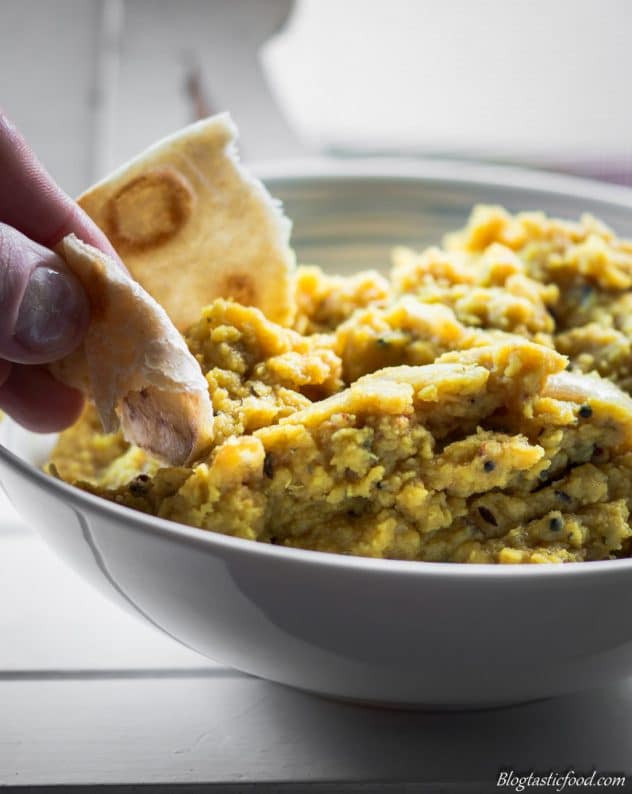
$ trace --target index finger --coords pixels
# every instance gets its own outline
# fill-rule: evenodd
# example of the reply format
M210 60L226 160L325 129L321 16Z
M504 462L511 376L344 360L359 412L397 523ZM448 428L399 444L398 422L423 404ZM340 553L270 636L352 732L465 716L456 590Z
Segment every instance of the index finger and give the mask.
M39 161L18 130L0 109L0 221L13 227L34 241L52 249L68 234L74 233L82 240L94 246L118 260L118 256L105 235L72 199L58 186Z

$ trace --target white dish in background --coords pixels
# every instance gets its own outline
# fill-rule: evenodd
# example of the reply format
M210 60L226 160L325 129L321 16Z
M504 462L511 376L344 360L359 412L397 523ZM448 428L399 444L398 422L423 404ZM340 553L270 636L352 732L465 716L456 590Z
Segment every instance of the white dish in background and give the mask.
M16 508L62 557L88 581L122 605L182 643L222 663L259 676L324 695L370 703L441 708L471 708L501 705L556 695L608 683L632 674L632 560L541 566L487 566L376 560L281 548L192 529L118 506L50 478L38 469L52 443L51 437L35 437L7 420L0 425L0 480ZM273 194L283 199L295 225L294 241L300 259L340 271L387 264L388 249L394 244L421 246L438 241L443 232L461 226L474 202L501 203L512 209L539 209L570 218L588 210L632 237L632 194L622 189L538 173L437 162L357 162L284 164L259 169Z

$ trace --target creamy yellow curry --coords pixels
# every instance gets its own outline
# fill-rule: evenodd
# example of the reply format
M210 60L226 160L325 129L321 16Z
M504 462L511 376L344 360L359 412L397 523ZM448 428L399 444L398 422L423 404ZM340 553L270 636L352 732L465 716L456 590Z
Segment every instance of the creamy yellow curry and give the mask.
M199 461L187 467L166 467L118 435L104 435L93 408L60 437L50 469L67 481L117 503L201 529L285 546L383 558L482 563L531 563L600 560L630 555L632 548L629 514L632 498L632 245L589 216L575 222L553 220L540 213L510 214L498 207L477 207L465 228L445 238L443 246L420 252L396 249L389 278L368 271L347 278L327 275L314 267L300 267L295 282L296 314L291 328L275 324L256 309L222 298L208 306L184 335L208 382L215 415L213 443Z

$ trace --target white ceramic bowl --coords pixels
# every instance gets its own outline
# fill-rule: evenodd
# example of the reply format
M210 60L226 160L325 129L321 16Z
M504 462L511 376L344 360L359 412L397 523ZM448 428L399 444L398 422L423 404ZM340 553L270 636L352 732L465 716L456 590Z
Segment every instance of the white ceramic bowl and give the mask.
M632 560L546 566L488 566L372 560L281 548L205 532L148 516L99 499L46 476L37 469L51 443L50 437L36 437L5 421L1 429L0 480L18 510L74 569L105 594L185 645L235 668L315 693L370 703L448 708L492 706L551 696L613 681L632 673ZM338 270L385 263L391 244L425 245L464 221L471 205L479 201L501 203L512 209L542 209L569 218L590 210L622 232L632 236L632 194L622 189L534 173L455 164L352 162L286 165L263 170L263 176L295 221L295 242L301 261L320 263Z

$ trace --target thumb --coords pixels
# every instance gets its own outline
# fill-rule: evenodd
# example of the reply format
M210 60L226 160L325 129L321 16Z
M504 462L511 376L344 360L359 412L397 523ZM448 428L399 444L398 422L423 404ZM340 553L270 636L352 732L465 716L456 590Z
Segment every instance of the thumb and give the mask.
M89 318L88 299L78 280L54 252L34 242L9 226L0 223L0 357L9 361L30 364L46 363L62 357L71 352L81 343Z

